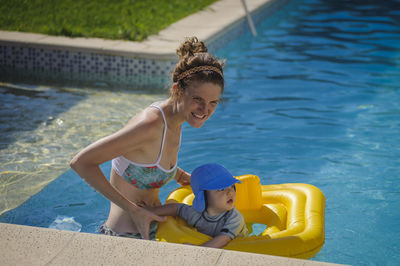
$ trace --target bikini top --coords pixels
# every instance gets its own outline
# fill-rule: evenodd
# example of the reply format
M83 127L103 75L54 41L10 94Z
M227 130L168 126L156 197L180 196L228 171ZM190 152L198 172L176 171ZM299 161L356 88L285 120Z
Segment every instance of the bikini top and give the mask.
M122 156L117 157L112 160L112 168L116 173L122 177L128 182L138 188L143 190L150 189L159 188L167 183L172 180L175 175L177 171L177 161L174 167L169 170L164 169L160 164L163 149L166 136L167 128L167 122L164 113L160 107L154 104L149 105L156 108L161 112L164 122L164 128L160 152L158 158L156 162L152 164L142 164L133 162Z

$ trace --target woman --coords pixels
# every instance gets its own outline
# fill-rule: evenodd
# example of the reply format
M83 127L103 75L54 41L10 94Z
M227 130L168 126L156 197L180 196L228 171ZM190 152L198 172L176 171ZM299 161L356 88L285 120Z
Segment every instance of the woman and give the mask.
M190 175L177 166L177 157L180 145L181 128L184 121L199 129L214 112L224 88L223 63L219 61L208 53L205 45L194 37L183 42L177 52L179 59L172 76L173 85L170 89L170 95L168 99L151 105L133 117L124 128L113 134L97 141L84 149L72 159L70 165L87 183L111 201L110 212L107 221L100 227L100 232L105 234L149 239L149 231L154 239L156 227L149 229L151 221L164 221L166 217L160 217L140 207L141 205L154 206L161 205L159 198L159 188L173 178L182 185L190 184ZM100 170L99 165L112 159L112 168L109 182Z

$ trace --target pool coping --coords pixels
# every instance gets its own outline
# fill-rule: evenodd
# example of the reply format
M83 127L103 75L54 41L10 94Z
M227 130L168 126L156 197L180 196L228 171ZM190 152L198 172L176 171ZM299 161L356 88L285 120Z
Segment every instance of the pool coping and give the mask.
M73 38L62 36L53 36L35 33L18 32L8 31L0 31L0 43L13 45L14 47L25 46L40 48L56 48L65 50L86 52L144 58L150 58L160 60L177 60L176 50L185 37L196 36L207 43L211 43L229 28L235 27L237 23L246 17L240 0L224 0L218 1L211 5L172 24L155 35L150 36L142 42L129 41L123 40L110 40L99 38L89 38L77 37ZM263 6L272 4L275 2L285 2L282 0L253 0L247 2L247 6L250 12L254 12Z
M82 233L52 229L0 223L0 264L5 266L12 265L130 265L134 264L141 265L259 265L296 265L325 266L338 264L258 254L195 246L125 238L86 233Z

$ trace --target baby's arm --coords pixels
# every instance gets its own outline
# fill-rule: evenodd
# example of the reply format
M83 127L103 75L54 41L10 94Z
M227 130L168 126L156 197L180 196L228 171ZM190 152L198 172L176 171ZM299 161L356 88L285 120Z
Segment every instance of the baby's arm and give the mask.
M228 244L232 239L227 235L223 234L222 234L215 237L209 241L201 245L201 246L208 247L218 248L222 248Z
M170 203L172 204L167 204L159 206L153 207L145 207L146 209L158 215L163 216L177 216L177 212L179 204L180 203Z

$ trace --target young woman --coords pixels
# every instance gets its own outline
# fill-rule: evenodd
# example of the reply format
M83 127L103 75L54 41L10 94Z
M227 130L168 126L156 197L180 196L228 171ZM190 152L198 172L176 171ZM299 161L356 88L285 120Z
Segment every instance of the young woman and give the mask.
M183 42L177 51L179 60L173 72L172 78L173 84L170 90L169 98L151 105L133 117L121 130L90 145L77 154L70 163L71 167L90 185L100 193L111 201L110 213L107 220L100 228L101 233L113 235L149 239L149 232L153 239L156 229L156 224L150 227L151 221L163 221L167 218L158 216L140 207L141 205L150 206L157 206L161 205L159 198L159 187L174 179L182 185L190 184L190 175L177 166L177 159L181 138L181 127L185 121L193 127L200 128L214 112L217 106L224 88L223 65L217 58L209 54L205 45L193 37ZM109 182L100 170L99 165L112 159L112 168Z

